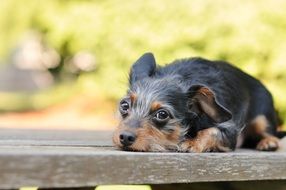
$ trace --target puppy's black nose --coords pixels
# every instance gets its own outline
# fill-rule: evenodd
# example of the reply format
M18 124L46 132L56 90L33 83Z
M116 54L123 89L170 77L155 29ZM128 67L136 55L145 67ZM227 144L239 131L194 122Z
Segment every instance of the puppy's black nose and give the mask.
M120 141L123 146L129 146L133 144L135 142L136 138L135 134L131 132L127 131L122 132L119 136L120 140Z

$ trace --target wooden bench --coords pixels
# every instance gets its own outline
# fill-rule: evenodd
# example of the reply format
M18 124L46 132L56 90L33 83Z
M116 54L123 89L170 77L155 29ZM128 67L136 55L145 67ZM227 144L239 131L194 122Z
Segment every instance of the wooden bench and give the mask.
M272 152L262 152L246 150L237 150L236 152L224 153L205 153L201 154L183 153L146 153L118 151L112 147L111 138L111 132L97 131L74 131L22 130L0 129L0 189L16 189L20 187L27 186L46 188L61 188L92 187L104 184L152 184L153 189L169 189L176 188L186 189L192 186L196 186L198 190L203 187L213 187L229 185L232 187L243 184L243 189L247 189L247 184L252 187L257 184L265 188L270 186L273 187L286 188L286 151ZM167 186L162 184L181 184ZM218 183L201 183L203 182L220 182ZM285 138L282 142L286 144ZM192 183L192 185L187 185L187 183ZM229 181L233 181L230 183L225 183Z

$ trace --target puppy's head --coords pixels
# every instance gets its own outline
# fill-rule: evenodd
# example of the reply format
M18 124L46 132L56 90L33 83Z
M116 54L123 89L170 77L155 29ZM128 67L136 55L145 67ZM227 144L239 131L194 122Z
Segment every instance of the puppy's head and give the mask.
M154 57L151 53L144 54L132 67L130 74L130 87L128 93L119 103L119 109L122 119L118 127L113 136L113 143L119 148L124 150L143 151L164 151L177 150L179 144L185 135L189 131L191 120L202 114L206 114L218 122L227 119L222 117L227 115L224 109L216 103L213 93L206 87L196 85L189 88L185 86L180 76L174 75L160 76L161 74L156 72L156 65Z

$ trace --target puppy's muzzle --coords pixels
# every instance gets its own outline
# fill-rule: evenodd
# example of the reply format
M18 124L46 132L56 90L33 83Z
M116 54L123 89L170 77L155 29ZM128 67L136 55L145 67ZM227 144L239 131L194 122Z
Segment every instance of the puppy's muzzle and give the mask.
M136 135L134 133L127 131L123 131L119 136L120 142L124 147L128 147L132 145L135 141L136 139Z

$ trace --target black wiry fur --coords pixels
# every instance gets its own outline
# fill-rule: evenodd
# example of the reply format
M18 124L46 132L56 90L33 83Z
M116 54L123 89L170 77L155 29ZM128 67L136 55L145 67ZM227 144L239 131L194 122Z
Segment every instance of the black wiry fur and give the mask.
M244 128L248 126L256 117L261 115L265 117L268 122L266 132L271 135L276 135L277 121L277 117L275 112L271 95L261 82L228 63L221 61L211 61L201 58L196 58L177 60L170 64L163 67L157 66L154 57L150 52L142 56L133 66L130 73L130 88L128 94L134 93L139 97L137 101L131 105L127 119L123 118L125 125L131 128L140 128L140 124L145 120L149 120L152 125L162 131L170 131L174 130L174 125L170 125L170 122L176 122L180 124L182 130L180 139L183 140L196 137L197 133L202 130L209 128L214 127L221 132L220 138L225 146L233 150L236 146L237 142L237 138ZM165 104L172 117L168 123L160 124L152 121L153 113L150 112L150 108L151 102L159 101ZM206 88L215 97L209 110L207 103L202 103L196 98L196 94L201 88ZM244 145L248 146L246 137ZM136 119L136 126L132 125ZM257 143L250 140L249 143ZM206 108L202 108L205 104Z

